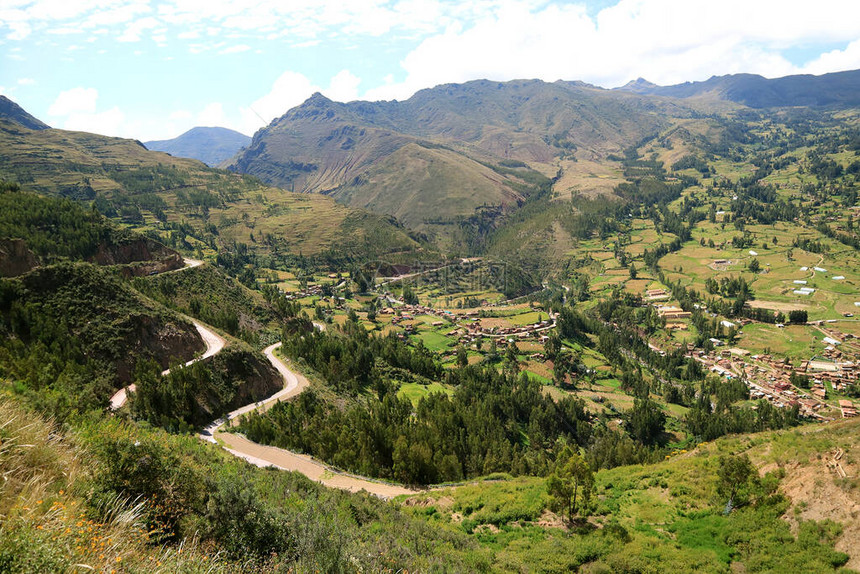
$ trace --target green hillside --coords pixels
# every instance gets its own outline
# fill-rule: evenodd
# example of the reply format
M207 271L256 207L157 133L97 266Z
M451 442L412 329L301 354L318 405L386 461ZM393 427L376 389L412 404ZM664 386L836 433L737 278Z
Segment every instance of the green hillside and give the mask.
M109 271L86 263L65 263L36 269L17 278L0 280L0 315L2 334L2 374L17 382L19 390L51 413L64 417L73 412L83 412L106 405L113 391L133 380L140 361L151 360L164 369L174 360L187 361L203 348L203 343L189 321L143 298Z
M677 451L664 462L643 466L627 466L595 472L592 496L579 522L571 526L554 514L545 479L497 477L473 484L429 492L401 501L414 515L426 519L430 524L468 533L496 555L496 562L507 571L572 572L851 572L842 565L858 566L854 553L860 532L850 514L860 499L856 487L856 461L851 458L849 481L827 470L826 463L838 449L854 453L858 447L856 421L826 427L721 439L688 452ZM735 511L725 514L727 496L720 478L720 465L747 457L754 463L752 480L740 485Z
M161 571L719 573L860 571L858 399L860 395L860 111L849 107L751 108L707 94L685 99L603 90L575 82L477 82L423 90L407 101L335 103L317 95L263 129L233 166L297 190L267 188L258 179L147 151L135 142L0 122L0 175L17 180L0 193L0 299L0 512L0 570L49 572L74 569ZM241 404L253 408L215 437L255 461L253 466L194 435L203 426ZM259 350L280 341L284 364L297 375L292 398L257 405L286 382ZM177 365L203 349L190 319L207 323L228 341L222 352L183 369ZM269 461L341 487L407 494L390 501L325 488L295 473L256 467ZM179 258L173 247L207 262L187 269L136 267ZM110 392L133 381L137 387L125 408L105 413Z
M338 259L377 257L416 249L419 245L409 235L386 218L348 208L322 196L299 195L263 185L255 179L210 168L197 161L173 157L146 149L139 142L84 133L49 129L33 131L0 119L0 178L20 184L23 189L67 198L91 204L102 213L133 227L154 233L173 247L209 251L221 248L234 250L237 243L254 252L279 257L302 254L308 256L331 256L335 250Z
M42 264L47 264L65 260L88 261L104 265L123 265L123 273L130 275L142 275L156 271L176 269L182 266L182 259L176 252L153 240L111 224L97 211L87 209L78 203L64 198L53 198L20 191L19 186L0 181L0 272L0 276L17 276Z

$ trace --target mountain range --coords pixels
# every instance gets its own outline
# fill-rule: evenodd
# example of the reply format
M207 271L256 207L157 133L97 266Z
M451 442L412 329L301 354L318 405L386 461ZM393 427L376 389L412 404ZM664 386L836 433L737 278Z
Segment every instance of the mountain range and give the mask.
M193 236L198 247L241 244L254 246L254 251L342 257L365 257L412 250L419 245L402 227L388 218L339 204L323 195L299 194L264 185L254 178L208 167L197 160L170 156L161 152L151 151L135 140L50 128L9 100L3 100L0 110L0 180L18 183L24 190L86 202L101 212L126 224L140 227L188 248L192 245L184 238Z
M752 74L740 74L716 76L701 82L690 82L669 86L659 86L640 78L618 89L645 95L654 95L678 98L692 98L709 96L755 108L792 107L802 106L813 107L842 106L851 107L860 105L860 71L844 71L817 76L809 75L795 75L772 79Z
M169 153L174 156L197 159L210 166L215 166L232 157L251 142L251 138L236 131L220 127L195 127L173 139L148 141L144 143L147 149Z
M844 106L860 104L860 72L855 71L817 76L793 76L771 80L748 74L714 77L707 81L660 87L641 79L613 91L578 82L527 80L500 82L481 80L422 89L406 101L337 103L318 93L258 131L249 145L225 165L232 171L254 175L266 183L296 191L327 194L346 204L397 217L406 226L432 237L441 245L449 245L456 223L489 208L503 214L517 208L536 192L537 175L555 180L554 191L557 197L606 193L623 180L621 166L610 158L622 156L626 148L675 127L683 137L674 159L691 149L691 140L716 137L722 129L712 117L745 107Z
M513 81L504 83L481 80L458 85L444 85L418 92L407 101L336 103L318 93L256 133L251 144L231 161L227 169L256 176L267 183L293 190L328 194L344 203L397 217L407 226L444 240L451 224L486 207L509 210L522 204L536 189L534 183L542 178L556 178L565 161L575 161L578 156L604 158L671 124L667 118L692 118L694 111L668 100L604 90L576 82Z
M613 91L577 82L477 81L422 90L406 101L336 103L317 93L261 130L221 168L149 149L135 140L50 128L7 99L0 100L0 471L4 475L0 559L4 572L108 571L314 571L839 573L860 572L860 437L856 415L860 390L856 287L860 281L860 144L855 71L823 77L764 78L742 74L664 88L641 79ZM128 402L113 403L121 388Z
M514 224L512 215L538 197L555 199L613 197L616 186L630 179L624 161L626 151L658 138L662 143L659 160L669 165L688 155L701 155L737 130L730 125L739 109L804 106L823 109L860 104L860 72L852 71L818 76L792 76L772 80L749 74L714 77L709 80L662 87L640 79L613 91L574 81L517 80L506 82L479 80L424 89L404 101L337 103L318 93L261 129L251 139L225 128L194 128L176 139L146 143L176 156L168 164L182 172L181 178L159 174L168 220L184 210L176 207L189 197L181 187L219 179L223 186L231 178L179 157L189 156L255 177L269 186L263 196L310 204L327 218L341 212L333 221L370 221L368 211L378 214L367 237L381 233L390 252L414 245L414 238L425 238L438 249L465 256L496 246L507 255L529 251L521 260L562 259L576 241L562 230L570 214L557 203L538 218L521 216ZM115 212L146 213L149 196L137 196L122 169L157 170L164 157L134 141L51 129L5 97L0 102L0 143L6 151L0 161L0 172L35 189L94 201L99 195L113 203ZM240 209L235 219L229 192L218 200L225 211L214 211L225 225L220 237L248 241L262 233L287 234L289 248L315 254L336 244L333 237L321 241L321 226L304 231L268 226L279 218L260 218L264 229L253 234L256 210ZM266 207L267 213L297 213L292 206ZM247 194L256 185L240 178L233 181ZM60 163L35 158L50 148ZM357 211L346 211L320 196L327 196ZM489 236L507 226L504 240ZM406 228L389 228L391 216Z

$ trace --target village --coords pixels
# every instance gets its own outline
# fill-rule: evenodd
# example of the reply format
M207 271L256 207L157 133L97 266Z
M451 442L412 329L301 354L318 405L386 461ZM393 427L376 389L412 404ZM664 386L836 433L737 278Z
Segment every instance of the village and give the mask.
M683 347L687 356L699 362L711 373L727 379L737 378L748 384L751 400L766 400L778 408L798 407L800 415L810 420L825 421L858 416L855 402L844 397L834 401L833 395L843 396L847 389L860 379L860 341L852 334L839 331L832 320L809 322L824 335L822 342L827 345L821 354L795 364L788 360L765 353L755 354L738 346L727 347L722 339L710 338L712 350L697 348L690 344L671 344L675 348ZM481 308L449 309L420 304L408 304L386 289L375 297L378 307L377 316L381 322L397 328L397 335L405 340L417 334L424 323L432 318L429 326L466 348L472 348L483 339L494 341L499 348L525 341L545 343L556 324L556 316L552 312L540 313L537 321L523 325L499 326L490 324L495 305L484 302ZM658 316L666 320L666 330L686 330L691 313L668 303L672 295L665 289L645 289L643 301L656 309ZM316 284L289 295L294 298L319 297L320 302L329 302L335 309L346 310L349 304L345 298L327 294L322 285ZM721 327L742 332L743 327L751 323L749 319L721 320ZM651 349L662 354L669 349L650 343ZM530 354L531 359L545 360L542 352ZM798 387L799 382L808 383L809 388ZM534 310L542 310L539 304L534 304Z
M841 399L835 405L827 400L830 393L842 394L860 379L860 342L851 334L842 333L832 326L835 320L809 322L825 335L821 341L827 345L822 354L800 362L796 368L788 359L779 359L767 354L752 355L749 351L738 347L725 348L722 339L710 338L714 351L699 349L690 344L686 344L686 356L697 360L711 372L728 379L739 378L749 386L751 399L763 399L780 408L798 406L800 415L813 420L826 421L833 420L838 416L845 418L857 416L856 406L851 400ZM645 291L645 301L655 306L659 316L667 320L666 329L687 329L687 325L676 321L690 318L692 313L677 307L658 303L670 299L670 294L664 289L650 289ZM733 321L721 320L720 325L727 329L741 329L752 322L748 319ZM810 389L804 389L797 386L794 381L809 381ZM664 352L658 347L651 344L653 351ZM809 294L804 288L803 294Z

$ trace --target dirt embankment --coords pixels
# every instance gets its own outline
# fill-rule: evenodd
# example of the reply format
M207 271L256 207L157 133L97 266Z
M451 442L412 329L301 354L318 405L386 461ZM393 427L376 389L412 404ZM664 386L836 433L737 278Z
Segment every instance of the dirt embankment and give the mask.
M233 397L223 406L230 411L245 405L254 404L271 396L282 388L283 380L275 368L268 362L260 358L258 354L242 349L231 347L211 358L209 363L213 371L227 373L228 379L232 384L233 390ZM200 397L204 401L210 401L217 397Z
M18 239L4 239L0 241L0 277L16 277L25 273L33 269L38 265L38 261L36 257L29 249L25 241Z
M823 458L812 460L807 464L793 463L785 467L786 475L779 488L792 500L792 507L784 517L792 526L792 530L796 533L799 520L821 520L830 519L843 525L843 532L835 546L836 550L849 554L850 558L845 567L855 570L860 568L860 492L855 486L860 467L850 454L840 457L840 464L849 478L841 478L826 463L833 460L834 452L821 453Z
M162 369L169 367L171 362L179 361L184 362L191 359L205 349L204 343L191 323L181 319L171 322L164 322L146 314L128 318L134 325L122 348L131 350L116 363L117 375L121 382L130 382L133 378L134 367L139 357L150 357L156 361Z
M131 240L119 241L109 240L100 244L96 253L88 261L103 266L119 266L122 274L127 277L150 275L183 268L185 264L181 255L175 251L153 240L146 238L136 238ZM34 269L40 265L40 260L29 248L26 241L22 239L0 239L0 277L17 277Z
M91 261L100 265L122 265L121 271L125 277L150 275L183 268L185 264L181 255L175 251L153 240L146 238L137 238L129 241L107 242L101 244Z

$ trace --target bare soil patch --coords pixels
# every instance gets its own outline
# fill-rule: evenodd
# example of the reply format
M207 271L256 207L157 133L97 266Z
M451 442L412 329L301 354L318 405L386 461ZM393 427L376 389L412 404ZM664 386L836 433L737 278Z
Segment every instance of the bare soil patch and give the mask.
M778 302L757 300L748 301L749 306L753 308L763 308L776 311L789 312L793 310L807 310L811 307L805 304L797 303Z
M843 534L836 543L835 548L852 556L845 567L852 569L860 569L860 519L860 492L849 484L850 478L846 480L839 478L827 468L825 463L832 453L822 453L822 459L802 465L796 463L785 468L786 476L781 485L781 489L792 502L792 507L783 518L791 525L793 532L797 530L798 523L795 516L799 516L802 520L822 520L829 519L843 524ZM850 477L857 478L858 466L845 462L843 466Z

